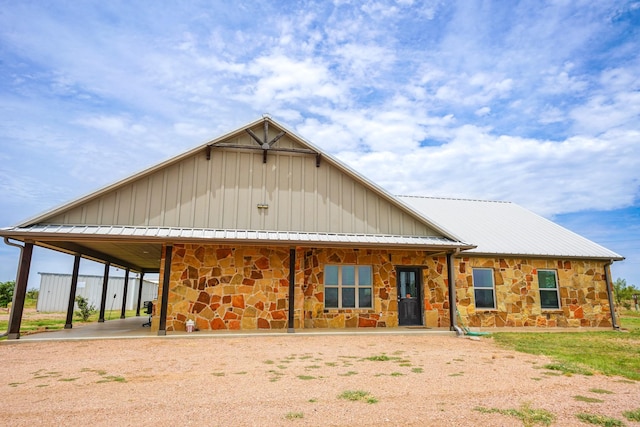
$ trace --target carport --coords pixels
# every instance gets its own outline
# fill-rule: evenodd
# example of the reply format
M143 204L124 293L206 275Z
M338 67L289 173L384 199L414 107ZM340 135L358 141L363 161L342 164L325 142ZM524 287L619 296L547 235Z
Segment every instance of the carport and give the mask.
M99 309L99 323L105 323L105 311L107 300L107 287L111 266L125 270L124 289L124 302L128 291L130 273L139 273L139 283L136 308L136 316L140 316L142 284L146 273L158 273L162 243L150 240L134 241L121 234L124 227L84 227L36 225L22 228L17 227L0 230L6 244L18 248L20 252L18 269L8 330L8 339L20 339L20 329L34 245L72 255L74 258L65 329L73 328L73 315L80 265L83 259L91 260L104 264L104 269L101 298ZM125 319L125 305L123 301L120 318Z

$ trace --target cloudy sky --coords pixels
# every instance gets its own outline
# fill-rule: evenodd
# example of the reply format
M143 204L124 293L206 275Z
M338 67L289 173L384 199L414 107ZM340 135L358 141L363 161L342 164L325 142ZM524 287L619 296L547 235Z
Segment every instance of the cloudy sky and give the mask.
M482 1L344 0L324 1L54 1L0 0L0 227L9 226L141 170L268 114L393 193L513 201L627 257L614 265L612 274L640 287L640 1ZM35 251L33 271L71 272L72 259ZM16 248L0 245L0 281L14 280L18 256Z

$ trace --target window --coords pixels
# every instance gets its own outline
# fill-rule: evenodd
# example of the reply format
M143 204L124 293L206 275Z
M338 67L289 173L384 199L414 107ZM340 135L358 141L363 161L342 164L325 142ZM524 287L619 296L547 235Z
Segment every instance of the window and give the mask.
M325 296L325 308L372 308L372 277L371 266L341 265L326 265L324 272Z
M473 269L473 280L475 303L476 308L485 309L495 309L494 286L493 269L480 269Z
M544 309L560 309L557 276L556 270L538 270L538 283L540 292L541 308Z

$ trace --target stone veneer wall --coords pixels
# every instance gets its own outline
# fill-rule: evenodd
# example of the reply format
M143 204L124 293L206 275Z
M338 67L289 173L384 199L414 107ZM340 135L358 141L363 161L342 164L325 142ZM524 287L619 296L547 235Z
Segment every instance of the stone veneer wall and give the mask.
M398 323L397 288L395 266L419 266L423 268L423 299L424 325L434 327L450 327L448 295L448 287L446 279L446 257L434 257L422 251L373 250L369 249L305 249L303 266L304 272L303 290L304 297L304 328L344 328L367 327L397 327ZM373 309L325 309L324 304L324 280L323 273L325 264L352 264L372 266L373 282Z
M296 252L296 294L294 318L294 328L390 327L398 325L395 266L423 266L424 320L427 326L448 327L450 322L445 257L432 257L420 251L386 251L363 249L312 249L298 248ZM273 247L235 247L220 245L177 244L173 247L166 331L185 330L185 321L194 320L199 330L231 329L287 329L288 320L289 248ZM323 265L328 264L359 264L372 266L374 294L372 309L324 309ZM158 320L154 318L153 326L157 329ZM158 291L161 296L163 283ZM164 266L164 251L161 265Z
M456 259L456 278L457 306L465 325L479 327L500 327L504 326L525 327L612 327L604 273L604 262L598 261L500 258L466 258ZM482 268L492 268L494 272L496 310L475 309L472 273L473 267ZM541 309L537 273L537 269L547 269L556 270L560 289L560 309Z
M296 281L294 323L296 329L317 328L398 327L397 292L395 270L397 266L419 266L423 268L423 325L430 327L450 327L446 257L433 257L421 251L319 248L297 248L296 253ZM527 326L544 327L612 327L604 274L604 262L595 261L465 257L455 259L457 306L464 325L475 327ZM288 323L289 248L271 247L176 244L173 250L166 331L184 330L187 319L195 320L198 330L270 329L285 330ZM324 264L356 264L373 266L373 309L324 309ZM492 268L494 272L496 310L475 310L472 274L473 267ZM557 271L560 290L560 310L541 310L536 269L553 269ZM157 330L159 307L156 307L152 327ZM163 292L160 282L159 296Z

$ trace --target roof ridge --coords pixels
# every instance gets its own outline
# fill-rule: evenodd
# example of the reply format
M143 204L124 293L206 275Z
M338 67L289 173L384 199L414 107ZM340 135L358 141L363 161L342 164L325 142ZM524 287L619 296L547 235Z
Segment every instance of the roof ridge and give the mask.
M415 198L426 199L445 200L468 201L475 202L496 203L513 204L512 202L508 201L493 200L477 199L458 198L448 197L427 196L413 195L396 195L396 197L405 198Z

